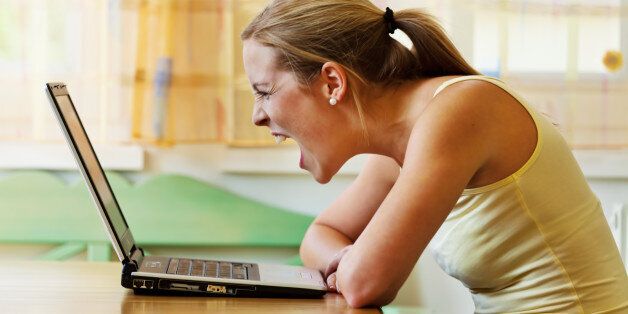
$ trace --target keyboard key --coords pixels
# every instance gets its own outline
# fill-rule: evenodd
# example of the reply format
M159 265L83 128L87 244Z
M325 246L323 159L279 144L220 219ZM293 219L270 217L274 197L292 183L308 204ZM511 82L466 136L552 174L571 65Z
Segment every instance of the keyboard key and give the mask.
M179 275L188 275L190 274L191 262L190 260L186 259L181 259L178 266L177 273Z
M218 277L218 263L214 261L206 261L205 264L205 271L204 276L207 277Z
M236 279L247 279L246 273L246 269L240 264L234 264L233 267L233 278Z
M203 276L203 270L204 266L203 265L203 261L199 260L195 260L192 262L191 275L194 276Z
M169 263L169 265L167 271L168 274L176 274L179 260L177 259L171 259Z
M222 262L220 263L219 264L219 272L220 278L232 278L231 269L232 267L231 263L228 263Z

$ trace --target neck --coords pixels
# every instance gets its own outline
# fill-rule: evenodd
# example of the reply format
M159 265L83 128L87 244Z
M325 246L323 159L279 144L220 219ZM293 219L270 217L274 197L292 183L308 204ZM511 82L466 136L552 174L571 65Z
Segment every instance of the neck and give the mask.
M406 83L393 87L388 87L377 91L379 96L375 97L364 97L371 100L364 106L369 109L366 119L368 139L361 147L362 153L385 155L395 160L402 167L406 150L411 133L416 122L426 107L431 97L431 90L425 80L419 80Z

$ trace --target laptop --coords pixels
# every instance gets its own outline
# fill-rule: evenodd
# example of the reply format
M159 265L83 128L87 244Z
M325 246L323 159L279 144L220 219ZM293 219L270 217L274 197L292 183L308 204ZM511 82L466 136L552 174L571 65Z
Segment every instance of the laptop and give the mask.
M323 296L328 289L319 271L303 267L217 260L206 260L191 258L155 256L147 256L135 242L131 231L95 153L64 83L47 83L46 90L54 112L88 187L114 249L122 265L122 276L121 283L123 287L133 289L136 294L173 294L246 297L279 297L312 298Z

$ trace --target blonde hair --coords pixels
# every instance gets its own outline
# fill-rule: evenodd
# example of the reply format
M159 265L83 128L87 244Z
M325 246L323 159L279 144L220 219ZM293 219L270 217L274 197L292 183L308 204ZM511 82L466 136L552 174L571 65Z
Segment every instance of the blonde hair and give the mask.
M320 75L321 67L325 62L333 61L339 64L346 70L349 82L348 87L354 99L363 129L366 133L365 111L358 93L360 86L378 85L386 86L420 78L450 75L470 75L479 74L462 57L436 20L430 15L419 9L400 10L394 13L394 20L398 29L404 32L411 39L413 46L411 51L389 35L383 11L367 0L320 0L310 1L288 0L274 0L245 28L241 35L242 40L252 39L264 45L278 49L276 64L280 69L292 71L301 84L307 85Z

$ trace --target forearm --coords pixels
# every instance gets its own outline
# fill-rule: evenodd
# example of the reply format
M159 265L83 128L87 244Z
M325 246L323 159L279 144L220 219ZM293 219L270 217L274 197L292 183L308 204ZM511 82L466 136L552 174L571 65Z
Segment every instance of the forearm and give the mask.
M328 226L314 223L309 228L305 235L300 248L300 255L305 266L316 269L324 272L328 265L332 260L335 255L345 247L353 243L349 238L340 232Z

